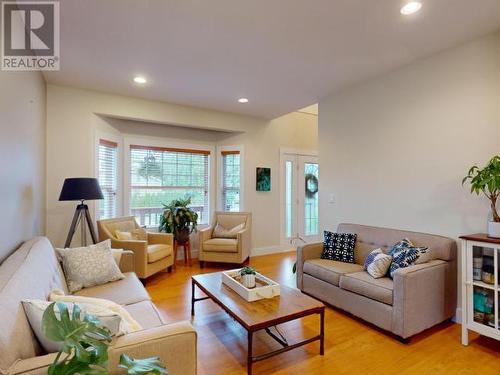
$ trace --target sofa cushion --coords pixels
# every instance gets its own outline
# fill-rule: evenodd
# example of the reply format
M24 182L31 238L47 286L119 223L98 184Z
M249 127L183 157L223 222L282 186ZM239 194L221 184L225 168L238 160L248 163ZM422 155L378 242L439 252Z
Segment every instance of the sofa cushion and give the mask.
M173 251L172 246L168 245L160 244L156 244L152 245L147 246L147 253L148 263L153 263L157 261L172 255Z
M237 239L219 238L213 238L203 242L203 251L215 252L238 253L237 243Z
M303 268L304 273L308 274L336 286L340 286L339 285L340 276L348 273L352 273L361 271L364 269L361 265L330 260L324 259L312 259L305 262Z
M135 273L125 273L125 278L117 281L93 287L83 289L74 294L77 295L105 299L110 300L121 305L127 305L150 300L150 297L146 290L137 277Z
M151 301L143 301L128 305L124 307L130 314L145 330L165 324L165 322L154 305Z
M375 279L364 271L361 272L351 273L340 276L340 288L366 297L392 306L393 300L393 282L390 278L386 277Z
M7 373L9 368L16 360L30 358L43 353L33 333L21 303L24 299L47 299L52 289L60 289L67 290L63 275L53 247L46 238L39 237L26 242L0 265L0 373Z

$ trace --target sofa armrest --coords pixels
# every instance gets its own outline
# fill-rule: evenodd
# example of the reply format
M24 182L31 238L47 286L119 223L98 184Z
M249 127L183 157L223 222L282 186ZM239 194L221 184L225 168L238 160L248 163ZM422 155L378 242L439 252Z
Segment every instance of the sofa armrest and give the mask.
M146 274L147 260L147 241L131 240L120 240L112 239L112 248L120 248L126 250L132 251L134 253L135 271L139 278L144 278Z
M52 353L46 355L24 359L18 361L8 370L8 374L16 375L18 374L41 375L46 375L48 371L48 367L53 363L57 356L57 353Z
M173 246L173 234L169 233L157 233L149 232L147 233L148 237L148 243L151 244L163 244Z
M394 277L392 331L397 335L403 338L407 338L411 336L446 320L455 314L457 289L456 270L456 261L449 262L440 260L434 260L427 263L416 265L396 270Z
M251 232L249 229L245 229L237 233L237 235L238 249L242 256L243 261L244 260L248 258L250 254L251 248Z
M305 261L309 259L316 259L320 258L323 248L323 242L313 243L304 245L297 248L296 270L297 282L297 287L302 290L303 286L303 266Z
M115 369L119 363L120 355L124 353L135 358L144 358L156 356L160 357L163 363L167 367L169 375L195 375L197 366L197 333L189 322L185 321L166 325L132 333L117 338L108 351L109 357L109 369Z
M133 251L129 250L122 250L119 265L119 267L122 273L135 272L135 254Z

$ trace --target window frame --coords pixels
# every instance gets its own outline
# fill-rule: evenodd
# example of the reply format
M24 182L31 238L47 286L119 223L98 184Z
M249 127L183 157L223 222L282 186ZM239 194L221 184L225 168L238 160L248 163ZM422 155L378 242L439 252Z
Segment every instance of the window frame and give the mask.
M124 189L123 200L124 212L131 216L131 204L130 200L131 188L131 177L130 173L131 163L131 146L138 146L148 148L177 149L186 150L205 151L209 151L208 158L208 221L207 225L211 224L215 204L213 190L214 183L215 169L213 159L215 152L215 146L208 144L193 144L167 140L166 138L152 137L139 137L125 136L123 150L124 157L123 168L123 191ZM158 229L154 225L147 228L150 229ZM202 229L206 224L200 224Z
M99 132L95 132L94 141L94 177L99 179L99 148L101 141L113 143L117 145L117 162L116 171L117 175L116 202L116 216L119 217L123 215L123 173L123 137L120 135L97 131ZM90 207L93 212L92 216L94 221L101 220L98 216L98 209L99 201L90 201Z
M240 207L240 212L244 212L245 206L245 200L244 189L245 185L244 172L244 160L245 162L244 153L244 145L231 145L227 146L223 146L218 146L217 151L217 179L218 183L217 190L217 210L225 212L224 197L224 176L223 153L232 152L239 152L240 158L240 193L239 191L240 199L239 205Z

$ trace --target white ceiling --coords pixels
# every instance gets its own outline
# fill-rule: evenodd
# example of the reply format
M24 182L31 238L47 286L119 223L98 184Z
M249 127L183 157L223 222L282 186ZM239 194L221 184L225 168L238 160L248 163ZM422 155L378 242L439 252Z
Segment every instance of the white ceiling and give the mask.
M61 2L61 71L45 73L47 82L74 86L214 109L271 118L317 102L323 96L457 44L500 29L500 0L421 0L424 6L419 14L404 18L399 12L402 0L141 0L65 0ZM143 88L131 83L133 74L143 74L150 81ZM246 97L251 101L244 105L237 103L238 97Z

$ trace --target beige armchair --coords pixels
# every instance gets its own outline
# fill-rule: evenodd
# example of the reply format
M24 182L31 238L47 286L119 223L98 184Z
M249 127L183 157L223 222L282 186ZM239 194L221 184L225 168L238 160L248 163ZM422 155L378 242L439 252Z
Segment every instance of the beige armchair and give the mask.
M174 262L173 245L173 235L171 234L146 232L146 238L143 240L119 240L116 235L116 231L127 232L131 233L140 229L134 217L117 218L97 221L100 242L111 238L112 248L129 250L133 251L135 255L135 272L140 279L145 279L150 276L168 268L170 273Z
M248 212L215 212L211 227L199 231L199 254L200 266L203 267L205 261L242 264L249 258L251 246L251 229L252 215ZM218 224L227 229L233 228L240 224L244 224L244 228L236 234L236 238L216 238L213 236L214 228Z

